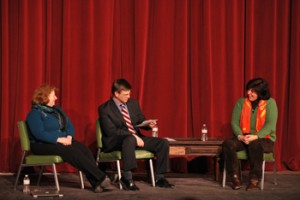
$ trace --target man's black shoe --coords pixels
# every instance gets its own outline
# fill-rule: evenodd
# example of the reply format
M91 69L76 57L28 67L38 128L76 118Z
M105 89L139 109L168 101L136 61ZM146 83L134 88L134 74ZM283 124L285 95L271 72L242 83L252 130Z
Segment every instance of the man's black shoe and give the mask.
M126 190L138 191L140 189L134 184L133 180L128 180L123 177L121 177L120 182L121 183L123 188Z
M155 181L157 182L155 183L156 187L169 188L173 188L174 186L174 185L169 183L165 178L161 178Z

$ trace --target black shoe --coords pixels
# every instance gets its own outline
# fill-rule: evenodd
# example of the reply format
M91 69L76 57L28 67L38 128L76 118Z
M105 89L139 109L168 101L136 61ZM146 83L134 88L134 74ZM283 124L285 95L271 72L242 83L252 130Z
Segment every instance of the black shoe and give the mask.
M104 189L108 187L111 183L110 179L106 176L97 186L96 185L94 189L93 189L95 193L99 193L103 192Z
M235 190L239 190L242 186L242 184L237 174L234 174L232 177L232 189Z
M128 180L123 177L121 177L120 182L123 188L126 190L138 191L140 189L134 184L133 180Z
M99 185L97 186L92 190L96 193L100 193L103 192L104 189Z
M155 183L156 187L169 188L173 188L174 186L174 185L169 183L165 178L161 178L155 181L157 182Z
M258 178L254 176L254 177L251 178L246 188L246 191L254 190L259 189L259 182Z
M107 176L105 176L105 177L100 184L100 185L103 189L107 187L111 184L111 181L109 177Z

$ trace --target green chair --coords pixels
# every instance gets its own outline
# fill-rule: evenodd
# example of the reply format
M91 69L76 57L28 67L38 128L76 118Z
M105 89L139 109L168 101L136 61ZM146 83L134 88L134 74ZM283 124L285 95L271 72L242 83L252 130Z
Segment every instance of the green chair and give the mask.
M100 125L99 120L96 120L96 129L97 147L98 147L96 160L97 164L101 162L116 162L117 166L118 176L119 182L121 178L121 172L120 161L122 157L121 156L121 151L103 152L101 151L103 146L102 141L102 133ZM152 185L154 188L155 186L154 173L153 165L153 162L154 154L148 151L144 150L135 150L135 153L136 159L145 159L149 160ZM120 182L119 186L121 190L122 188L122 186Z
M265 168L265 162L272 162L273 166L274 182L275 185L277 185L277 178L276 167L275 158L273 152L269 153L264 153L264 159L262 165L262 177L260 185L260 189L263 190L264 188ZM244 150L237 152L237 158L240 160L248 160L247 152ZM224 161L223 179L222 182L222 186L224 189L226 182L226 166ZM239 168L240 176L242 179L241 168L241 163L239 163Z
M37 185L39 185L44 168L44 166L52 165L53 169L55 183L56 185L57 191L60 191L56 168L56 164L64 162L62 158L60 156L56 155L36 155L30 154L30 143L29 138L28 129L27 125L25 121L19 121L18 123L18 127L20 135L20 140L23 153L17 175L16 180L14 185L14 189L16 190L22 167L35 166L41 166L41 171L40 169L39 177L37 183ZM84 185L82 173L80 170L79 172L81 184L81 189L84 189Z

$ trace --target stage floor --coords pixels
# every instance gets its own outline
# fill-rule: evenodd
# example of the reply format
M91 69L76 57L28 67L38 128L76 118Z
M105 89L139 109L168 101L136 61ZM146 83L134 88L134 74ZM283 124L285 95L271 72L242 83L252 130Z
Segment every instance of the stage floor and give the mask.
M236 191L231 189L229 183L227 183L226 188L222 188L220 182L215 182L212 174L191 174L173 173L167 175L168 180L175 185L174 189L153 188L146 180L146 175L142 173L138 174L134 174L136 184L141 190L137 192L119 190L116 185L112 185L107 191L97 194L91 191L89 183L85 180L85 190L80 189L79 176L75 173L64 173L59 175L59 179L61 190L63 197L61 199L79 200L80 199L94 199L112 200L127 199L133 200L137 199L148 200L158 200L162 199L179 200L229 200L239 200L237 199L250 200L270 199L277 200L282 199L295 200L300 198L300 172L292 172L286 171L284 172L278 172L278 185L273 185L273 175L270 171L266 173L265 186L264 191L257 190L255 191L245 191L245 186L241 189ZM14 191L13 186L15 179L15 175L0 174L0 199L33 199L32 195L26 195L21 192L22 186L19 184L17 191ZM52 175L43 176L40 187L34 186L38 176L31 174L31 189L54 189L54 180ZM39 197L39 199L59 199L58 197ZM247 172L244 172L244 177L243 181L246 185L247 176Z

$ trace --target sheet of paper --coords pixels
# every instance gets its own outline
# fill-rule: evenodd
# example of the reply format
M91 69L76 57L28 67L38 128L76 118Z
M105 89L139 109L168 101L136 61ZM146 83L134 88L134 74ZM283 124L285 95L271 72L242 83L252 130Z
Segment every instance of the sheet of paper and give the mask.
M175 139L167 137L164 138L167 139L169 141L177 141Z
M148 119L150 120L146 120L142 122L142 123L135 126L136 127L143 127L147 126L151 123L154 122L155 124L158 119Z

